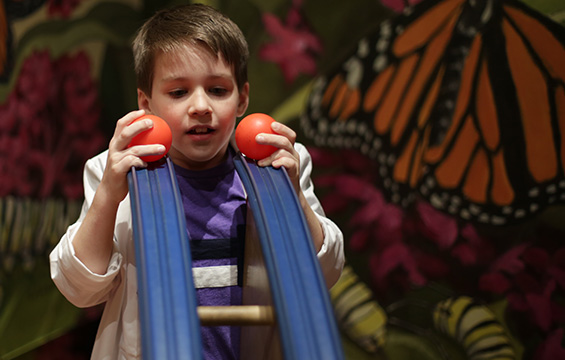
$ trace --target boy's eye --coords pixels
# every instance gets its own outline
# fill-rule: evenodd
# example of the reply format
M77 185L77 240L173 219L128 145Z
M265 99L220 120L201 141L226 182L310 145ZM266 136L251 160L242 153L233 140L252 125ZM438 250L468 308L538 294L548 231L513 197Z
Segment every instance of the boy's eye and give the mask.
M175 98L179 98L183 96L187 93L187 91L182 89L178 89L169 92L169 95Z
M227 89L220 87L214 87L210 89L209 92L215 95L216 95L220 96L225 94L229 91Z

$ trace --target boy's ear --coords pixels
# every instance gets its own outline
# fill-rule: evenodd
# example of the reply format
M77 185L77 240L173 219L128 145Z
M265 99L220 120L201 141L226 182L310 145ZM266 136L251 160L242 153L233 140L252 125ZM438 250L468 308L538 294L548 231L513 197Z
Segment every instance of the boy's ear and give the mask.
M140 110L142 109L146 111L146 113L151 113L149 101L149 97L140 89L138 87L137 92L138 107Z
M249 84L250 83L246 82L240 91L239 96L239 102L238 106L237 117L243 116L245 113L249 104Z

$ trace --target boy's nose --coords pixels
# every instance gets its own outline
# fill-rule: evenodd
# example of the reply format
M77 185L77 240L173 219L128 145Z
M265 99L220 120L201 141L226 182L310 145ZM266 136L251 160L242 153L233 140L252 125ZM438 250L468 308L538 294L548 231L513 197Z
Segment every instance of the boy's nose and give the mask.
M210 113L211 109L208 97L203 89L199 89L194 92L191 97L191 100L189 108L189 113L194 114L201 115Z

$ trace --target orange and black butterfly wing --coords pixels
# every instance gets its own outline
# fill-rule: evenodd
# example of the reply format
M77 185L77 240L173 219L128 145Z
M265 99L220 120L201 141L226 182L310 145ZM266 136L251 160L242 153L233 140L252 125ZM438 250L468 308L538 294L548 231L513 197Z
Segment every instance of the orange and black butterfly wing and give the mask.
M458 94L448 131L443 141L430 145L424 156L424 162L431 174L421 182L431 182L430 192L436 207L447 210L464 218L499 225L517 221L565 198L563 151L563 133L565 121L563 91L565 73L560 65L565 62L565 29L517 1L493 2L485 2L486 6L480 13L485 23L473 22L479 25L472 37L462 66Z
M379 161L382 184L391 200L406 206L417 193L438 208L465 219L500 225L518 220L543 208L548 204L564 200L565 184L563 172L564 145L563 74L565 29L517 1L480 1L446 0L422 2L410 12L382 25L372 37L362 40L356 51L338 70L316 82L306 112L301 121L305 134L313 138L317 145L355 148Z
M315 82L307 110L301 120L303 131L319 146L355 148L378 161L381 183L393 201L405 205L409 204L421 180L428 170L422 163L423 152L427 148L430 137L439 138L445 131L441 129L449 126L449 103L456 96L457 82L457 72L451 67L447 68L446 63L454 63L458 54L448 52L449 45L452 40L457 19L465 2L461 0L453 0L444 2L424 1L411 12L382 23L377 31L360 42L355 52L333 73L321 77ZM441 85L448 77L446 73L454 73L455 88ZM431 122L432 112L437 113L445 112L440 119Z
M433 137L424 156L424 163L431 171L422 181L421 192L429 191L429 199L438 207L465 218L499 225L520 220L552 203L563 200L563 177L562 135L565 119L559 107L564 105L559 93L563 91L563 73L558 64L565 62L564 44L565 30L517 1L485 3L485 7L480 13L485 23L466 21L476 26L469 40L465 58L461 64L460 79L449 127L442 141L433 142ZM464 23L463 17L477 12L464 8L458 23ZM458 25L463 31L467 31L464 25ZM432 116L432 123L438 117Z

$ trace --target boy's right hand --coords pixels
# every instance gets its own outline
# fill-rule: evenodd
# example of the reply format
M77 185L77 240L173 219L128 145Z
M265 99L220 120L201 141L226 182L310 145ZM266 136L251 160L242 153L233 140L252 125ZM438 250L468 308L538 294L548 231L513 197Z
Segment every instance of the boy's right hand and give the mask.
M107 164L98 191L103 189L108 197L107 201L116 201L115 206L124 199L128 192L127 174L132 167L146 167L148 164L139 157L144 156L164 153L166 150L164 146L159 144L149 145L143 145L128 147L132 139L141 132L151 129L153 125L152 121L148 119L131 124L136 119L145 114L145 110L137 110L129 113L117 121L116 127L112 139L110 140Z

